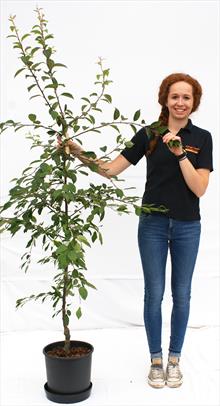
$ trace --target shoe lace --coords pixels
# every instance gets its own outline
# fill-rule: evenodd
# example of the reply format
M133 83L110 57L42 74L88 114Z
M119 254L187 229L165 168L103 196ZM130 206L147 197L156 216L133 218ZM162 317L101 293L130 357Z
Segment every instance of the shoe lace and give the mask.
M159 378L163 375L163 370L162 366L158 365L152 365L151 367L152 375L154 379Z
M169 362L168 365L168 373L170 377L174 378L178 378L180 375L180 371L179 364L175 363L173 363Z

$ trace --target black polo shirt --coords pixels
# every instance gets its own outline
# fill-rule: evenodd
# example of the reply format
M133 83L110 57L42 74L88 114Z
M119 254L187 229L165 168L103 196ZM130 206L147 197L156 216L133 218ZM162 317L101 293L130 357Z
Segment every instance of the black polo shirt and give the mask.
M144 127L134 135L131 140L134 145L130 148L126 148L120 153L131 163L135 166L144 155L147 162L147 176L144 195L143 194L142 204L153 204L156 206L164 205L169 210L166 215L171 218L185 221L200 220L199 198L189 189L183 177L178 160L173 153L169 151L167 145L163 143L161 136L155 150L146 159L146 153L149 148L149 140ZM209 132L192 124L190 119L185 127L180 129L178 134L181 138L184 149L187 151L187 157L196 169L203 168L213 171L212 156L212 138Z

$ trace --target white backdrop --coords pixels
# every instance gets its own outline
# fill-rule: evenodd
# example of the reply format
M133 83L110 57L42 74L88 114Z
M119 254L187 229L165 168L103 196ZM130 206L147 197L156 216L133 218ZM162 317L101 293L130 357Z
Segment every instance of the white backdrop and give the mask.
M167 74L177 71L186 72L197 78L202 85L204 93L199 111L192 115L192 120L198 125L212 132L214 144L214 164L215 170L211 175L210 183L207 193L201 200L201 206L203 233L194 281L199 287L201 293L207 297L207 284L210 277L215 279L218 274L218 262L219 188L218 168L219 132L219 81L218 22L217 11L219 2L211 1L79 1L39 1L38 6L43 8L49 23L48 27L55 37L53 43L57 49L56 60L67 65L69 70L60 70L60 76L67 86L66 90L79 97L89 94L94 88L93 84L97 70L96 62L99 56L105 58L106 67L110 67L113 81L109 91L113 96L113 104L130 117L140 107L147 122L151 122L157 119L160 109L157 101L158 88L162 80ZM108 213L103 224L104 246L95 245L88 253L87 257L90 280L98 286L98 292L91 292L88 301L82 306L85 310L83 320L74 324L77 328L111 326L141 325L143 294L142 274L136 238L138 218L134 215L126 216L118 216L114 213ZM15 312L14 305L17 297L23 297L27 294L40 291L47 287L52 273L46 268L34 265L26 276L19 268L21 254L24 252L24 237L21 233L12 240L6 234L2 238L1 272L3 305L2 330L48 328L49 306L29 305L21 311ZM34 1L3 1L1 5L2 32L1 37L1 75L1 118L27 122L27 115L32 111L44 117L45 111L36 98L29 102L24 76L13 78L15 71L20 67L16 51L12 49L11 40L5 38L9 33L8 15L15 14L21 35L26 33L36 22ZM20 173L33 158L34 153L29 151L30 144L22 132L14 133L6 132L1 136L1 202L5 201L10 185L9 181ZM145 164L144 159L135 167L130 167L123 175L127 186L136 186L139 197L143 193L145 178ZM191 319L195 323L214 323L216 304L216 296L209 292L208 306L203 302L204 307L199 317L196 311L193 318L193 312L196 307L196 297L194 303ZM98 144L113 143L111 134L84 138L85 146L95 149ZM95 182L102 182L103 178L93 174L90 179ZM59 327L60 321L51 320L50 326ZM133 134L126 129L125 136L129 139ZM169 281L166 298L169 302ZM169 313L163 317L169 322ZM167 276L169 280L169 265Z

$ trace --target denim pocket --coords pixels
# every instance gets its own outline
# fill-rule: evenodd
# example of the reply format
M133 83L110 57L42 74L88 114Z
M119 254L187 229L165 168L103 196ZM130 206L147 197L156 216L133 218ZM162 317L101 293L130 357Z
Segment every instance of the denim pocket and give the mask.
M139 222L142 222L150 219L154 216L150 213L141 213L141 215L139 217Z

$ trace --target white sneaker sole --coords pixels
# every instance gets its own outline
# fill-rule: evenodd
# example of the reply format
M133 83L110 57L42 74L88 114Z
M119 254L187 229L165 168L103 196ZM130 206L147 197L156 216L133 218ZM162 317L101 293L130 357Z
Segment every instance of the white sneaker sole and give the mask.
M177 388L181 386L183 382L183 378L181 381L175 382L171 382L167 381L166 383L168 387L173 388Z
M148 380L148 384L152 387L158 389L163 388L165 385L165 381L163 382L158 383L154 382L149 379Z

